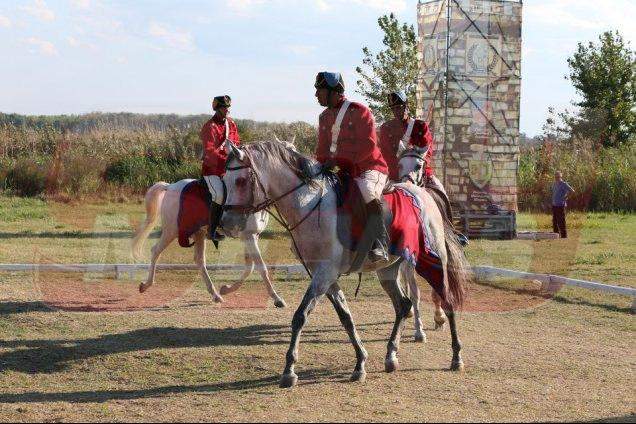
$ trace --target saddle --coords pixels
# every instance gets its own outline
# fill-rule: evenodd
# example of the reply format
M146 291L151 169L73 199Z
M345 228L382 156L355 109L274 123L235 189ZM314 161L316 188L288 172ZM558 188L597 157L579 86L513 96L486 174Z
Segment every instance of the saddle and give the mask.
M179 211L177 220L178 224L178 239L180 247L191 247L194 243L190 243L190 237L194 234L201 228L208 225L210 212L211 195L206 183L202 178L191 182L186 185L181 192L179 204Z
M405 187L393 187L383 195L382 204L384 225L389 237L388 254L400 257L414 266L417 273L428 281L440 296L444 299L446 295L443 271L439 255L431 247L432 236L427 220L423 219L423 210L417 197ZM358 252L357 247L364 230L366 219L364 215L366 210L364 201L357 185L351 177L344 175L324 174L328 183L332 185L337 196L337 220L338 238L345 249L356 252L356 259L361 253L365 259L369 252ZM359 272L354 258L347 273Z

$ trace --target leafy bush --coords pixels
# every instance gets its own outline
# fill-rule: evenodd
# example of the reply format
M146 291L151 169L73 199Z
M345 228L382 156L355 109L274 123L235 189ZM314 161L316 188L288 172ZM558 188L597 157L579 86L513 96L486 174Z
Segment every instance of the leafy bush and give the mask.
M8 190L20 196L33 197L41 194L45 192L47 188L49 180L48 175L48 164L36 159L24 158L17 161L6 173L4 186Z

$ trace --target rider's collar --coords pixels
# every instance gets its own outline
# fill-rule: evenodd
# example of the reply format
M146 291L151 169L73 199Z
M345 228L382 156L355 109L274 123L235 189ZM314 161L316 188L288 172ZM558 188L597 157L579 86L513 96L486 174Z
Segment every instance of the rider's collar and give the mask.
M222 124L224 123L227 118L222 118L219 114L215 113L212 118L212 119L215 123Z
M338 102L333 107L329 107L329 109L334 110L339 110L342 105L346 100L346 98L344 95L340 95L340 98ZM335 95L336 95L336 93L332 94Z

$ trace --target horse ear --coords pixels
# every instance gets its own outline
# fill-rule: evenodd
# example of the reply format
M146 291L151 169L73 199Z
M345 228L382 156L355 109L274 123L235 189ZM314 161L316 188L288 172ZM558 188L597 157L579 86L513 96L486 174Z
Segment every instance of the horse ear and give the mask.
M291 139L290 144L295 145L296 136L295 134L292 138L292 141Z
M232 152L236 157L239 161L243 161L245 158L245 154L241 149L237 147L233 144L231 144L231 150Z
M275 133L274 132L274 136L275 140L279 143L282 143L280 139L279 139Z

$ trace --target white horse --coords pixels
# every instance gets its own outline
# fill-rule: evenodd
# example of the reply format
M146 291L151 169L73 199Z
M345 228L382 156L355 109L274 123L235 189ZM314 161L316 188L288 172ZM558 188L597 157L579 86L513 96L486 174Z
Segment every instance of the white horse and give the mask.
M300 335L309 315L324 295L333 305L354 347L357 359L351 381L363 381L366 377L365 364L368 356L358 335L343 293L338 284L339 275L349 270L355 252L348 251L339 240L337 232L337 196L335 190L318 173L319 164L278 143L264 142L239 148L228 144L229 155L227 171L224 178L228 193L221 225L228 234L236 235L246 227L249 214L267 207L273 207L286 222L297 254L310 273L311 282L292 320L292 333L284 371L280 381L280 387L290 387L298 383L294 369L297 360ZM453 230L445 222L434 200L426 190L409 183L397 185L414 196L423 211L420 219L430 227L430 246L439 256L443 281L444 309L449 322L453 353L450 370L463 370L463 362L460 354L461 346L457 333L454 309L462 306L466 285L469 279L469 268ZM404 259L392 255L387 262L365 263L359 271L376 272L384 289L392 299L395 311L395 321L388 344L384 370L391 372L398 368L397 352L404 321L413 304L402 291L398 280L400 272L414 273L413 266L400 267Z
M140 284L139 290L143 293L151 287L155 280L156 264L161 254L178 236L178 226L177 222L180 204L181 192L186 185L195 180L191 179L184 179L172 184L161 182L155 183L145 194L146 219L137 231L132 243L132 255L138 261L142 256L142 247L161 215L161 235L159 241L151 248L151 262L148 276L146 282ZM243 231L238 234L244 245L245 268L240 278L234 284L222 286L219 294L212 281L206 268L205 245L207 226L203 227L193 235L194 243L194 260L200 271L202 278L215 302L223 302L222 295L228 294L238 290L256 267L262 278L264 285L276 307L281 308L286 306L285 302L276 292L272 284L271 278L258 246L258 239L260 234L267 226L269 218L267 212L261 211L250 216ZM222 242L219 247L224 247Z
M398 164L399 182L410 182L420 187L424 187L425 169L425 156L427 149L413 146L398 152L399 158ZM426 339L421 320L419 307L420 303L420 292L419 287L412 273L404 273L409 293L410 298L413 303L413 308L415 335L415 342L424 342ZM442 300L435 290L431 290L431 297L434 307L434 318L435 330L442 329L446 321L446 317L442 309Z

